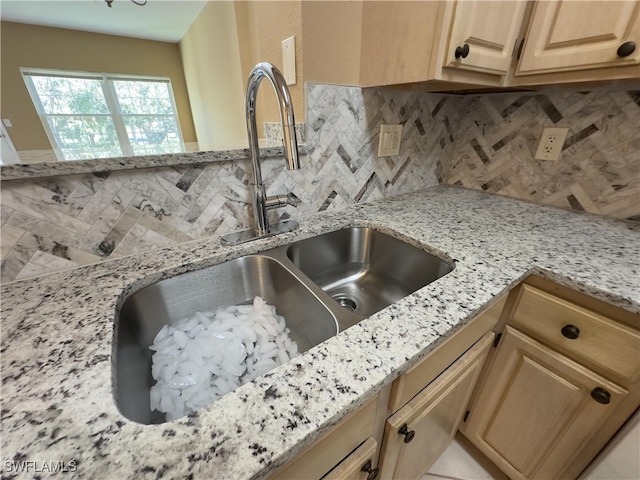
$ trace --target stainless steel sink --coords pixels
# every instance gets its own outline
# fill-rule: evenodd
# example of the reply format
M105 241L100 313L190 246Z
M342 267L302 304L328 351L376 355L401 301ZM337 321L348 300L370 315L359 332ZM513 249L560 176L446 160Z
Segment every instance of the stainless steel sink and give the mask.
M139 290L126 299L116 317L113 376L116 403L122 414L133 421L146 424L165 422L164 414L149 409L149 389L155 382L151 375L151 363L152 351L148 348L161 328L166 324L170 324L199 312L214 310L218 307L251 302L255 296L260 296L276 308L278 313L285 318L292 339L296 341L300 352L305 351L335 335L338 331L336 319L312 291L278 260L262 255L244 257L200 270L179 275L159 282Z
M333 232L297 242L287 247L287 256L301 271L344 308L361 316L367 317L443 276L451 271L452 267L440 259L407 243L373 229L353 227Z
M155 283L130 295L116 314L113 353L113 380L116 403L122 414L133 421L148 424L165 422L165 415L149 409L149 390L155 382L151 374L152 352L149 347L162 327L200 312L215 310L219 307L251 302L255 296L261 296L284 317L300 352L308 350L394 302L410 294L450 272L452 267L435 256L393 237L370 228L353 227L303 240L255 255L246 256L204 269L187 273Z

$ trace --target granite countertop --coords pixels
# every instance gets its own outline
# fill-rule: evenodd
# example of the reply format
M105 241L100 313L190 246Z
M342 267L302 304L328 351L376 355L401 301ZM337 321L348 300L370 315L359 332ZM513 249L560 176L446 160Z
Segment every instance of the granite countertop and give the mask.
M224 161L244 160L250 158L249 151L245 141L235 144L218 145L215 150L181 153L97 159L77 161L60 161L4 165L0 167L0 180L18 180L22 179L107 171L140 169L184 165L197 165L205 163ZM260 158L279 157L283 155L282 142L265 139L260 139ZM299 154L305 154L307 150L306 144L298 144Z
M536 205L454 187L439 187L300 219L300 230L236 247L223 247L212 238L2 286L2 428L3 478L19 476L8 470L6 461L72 462L78 478L206 478L227 479L262 478L295 455L399 375L526 276L535 273L636 313L640 312L640 274L640 225ZM111 354L114 314L124 295L156 280L347 226L370 226L399 237L455 263L455 269L447 275L190 416L160 425L139 425L119 414L112 395Z

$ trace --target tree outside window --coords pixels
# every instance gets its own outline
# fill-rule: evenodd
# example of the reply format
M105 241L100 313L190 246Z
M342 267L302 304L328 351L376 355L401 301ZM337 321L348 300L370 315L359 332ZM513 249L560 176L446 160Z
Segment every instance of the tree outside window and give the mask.
M71 160L138 155L146 155L181 152L184 148L172 91L169 79L163 78L128 77L112 75L63 72L23 69L23 76L44 127L59 160Z

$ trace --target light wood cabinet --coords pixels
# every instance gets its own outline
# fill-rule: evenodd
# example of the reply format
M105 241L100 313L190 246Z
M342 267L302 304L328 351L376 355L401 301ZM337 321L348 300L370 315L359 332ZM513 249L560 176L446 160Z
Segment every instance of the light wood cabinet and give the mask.
M471 404L468 418L461 428L466 437L512 479L576 478L640 404L640 384L638 377L640 351L639 316L616 308L543 280L532 277L511 292L502 319L507 323L494 355L489 360Z
M496 368L492 370L485 383L481 394L471 413L465 432L472 442L512 478L573 478L586 466L577 463L581 445L596 440L595 434L602 425L615 415L627 397L629 392L514 329L507 327L495 360ZM604 404L592 398L592 392L600 392L600 399Z
M510 64L511 53L526 9L526 2L510 2L505 8L505 2L497 1L480 2L464 1L451 2L443 1L394 2L389 0L363 3L362 44L360 74L361 86L375 86L417 83L427 85L427 89L463 89L475 85L500 86ZM456 48L466 46L469 50L456 57ZM487 17L497 15L500 21L487 23Z
M512 61L512 55L527 7L527 2L483 1L458 1L452 3L451 8L453 9L449 40L443 65L444 67L484 72L496 75L507 75Z
M530 2L515 0L478 1L470 0L451 1L378 1L363 3L360 63L360 86L399 85L433 91L480 90L484 88L541 87L556 84L600 84L612 81L630 85L640 77L640 0L597 0L581 1L539 0Z
M387 420L381 454L380 474L382 479L419 479L438 458L454 437L466 408L470 396L488 352L493 342L494 333L487 333L484 337L402 408Z
M518 63L516 75L523 75L637 65L640 61L640 24L639 19L640 1L572 1L548 0L535 2L534 8L521 57ZM636 42L636 50L625 56L620 56L616 51L627 42ZM621 52L622 55L631 49L629 44L626 51Z

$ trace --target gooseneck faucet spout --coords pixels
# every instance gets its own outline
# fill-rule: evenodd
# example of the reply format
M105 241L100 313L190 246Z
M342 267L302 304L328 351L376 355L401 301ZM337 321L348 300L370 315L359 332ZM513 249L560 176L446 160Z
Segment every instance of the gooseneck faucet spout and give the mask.
M261 236L270 233L270 229L266 209L284 205L287 202L272 200L266 196L266 191L262 179L259 154L258 138L256 122L256 98L262 79L267 78L274 88L277 97L282 125L284 154L289 171L300 168L295 129L295 121L293 107L290 94L285 80L279 70L270 63L264 62L256 65L251 72L248 79L245 108L249 146L252 167L253 185L252 199L255 219L256 235Z

